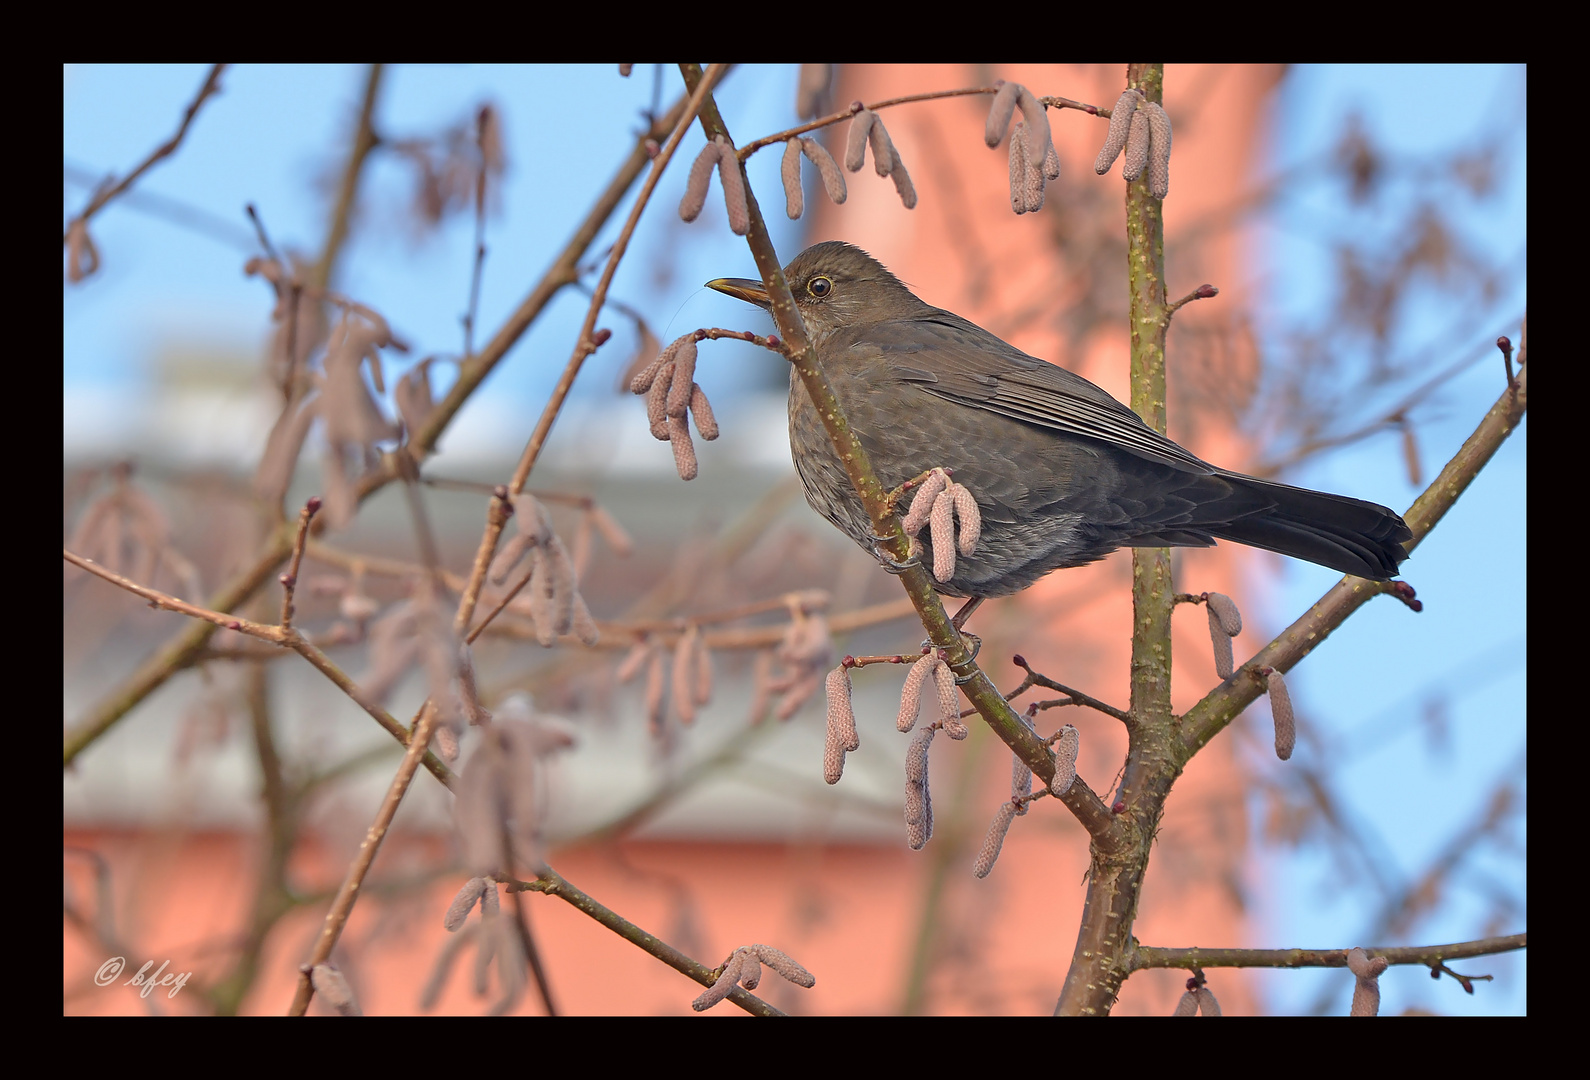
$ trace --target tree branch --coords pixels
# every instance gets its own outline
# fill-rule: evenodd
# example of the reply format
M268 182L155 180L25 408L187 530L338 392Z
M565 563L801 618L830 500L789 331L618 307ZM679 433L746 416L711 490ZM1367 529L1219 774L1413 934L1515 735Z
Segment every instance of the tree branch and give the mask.
M1244 967L1297 968L1314 967L1346 967L1348 949L1246 949L1162 948L1139 945L1129 956L1129 971L1157 968ZM1391 965L1416 965L1434 967L1450 960L1497 954L1527 947L1527 933L1509 935L1443 945L1394 947L1364 947L1369 956L1386 958Z
M539 892L558 897L625 939L703 986L710 987L716 980L717 972L694 960L655 936L626 920L574 886L550 867L543 867L537 880L529 882L514 882L510 888ZM781 1016L786 1014L738 986L730 991L727 999L751 1014L762 1016Z
M1182 753L1189 759L1263 692L1265 682L1256 672L1267 665L1286 672L1317 647L1362 604L1388 590L1391 583L1378 583L1347 575L1304 614L1181 718ZM1527 369L1518 374L1516 390L1506 389L1484 416L1474 432L1403 516L1414 535L1408 547L1411 551L1429 534L1520 422L1527 408Z
M175 134L155 150L120 181L98 191L80 213L74 217L63 235L63 244L69 239L73 226L83 224L113 199L124 193L146 172L163 159L175 152L182 142L191 124L205 101L220 90L219 79L227 65L222 63L212 66L202 86L187 108Z
M411 434L410 449L418 456L429 452L465 400L524 333L558 290L576 279L576 265L648 161L645 143L661 125L664 133L672 128L687 99L682 96L664 119L636 140L633 150L547 273L477 357L463 364L456 382L419 430ZM177 672L190 664L207 645L215 625L203 622L194 624L171 639L93 709L65 738L63 767ZM211 597L210 608L228 611L245 603L271 576L292 552L293 529L288 525L273 532L252 563ZM390 466L367 474L359 480L358 497L362 500L398 475Z

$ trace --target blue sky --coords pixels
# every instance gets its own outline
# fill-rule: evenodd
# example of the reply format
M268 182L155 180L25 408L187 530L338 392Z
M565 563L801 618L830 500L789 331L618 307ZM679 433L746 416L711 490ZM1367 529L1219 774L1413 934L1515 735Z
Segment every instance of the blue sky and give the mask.
M1301 710L1338 747L1333 775L1375 837L1375 857L1391 879L1415 872L1475 811L1474 800L1504 768L1522 770L1525 711L1526 422L1404 571L1427 606L1420 616L1385 598L1370 605L1289 679ZM106 209L91 226L105 265L87 284L63 289L63 385L67 438L129 422L152 394L154 357L174 344L201 344L239 355L257 351L270 306L268 290L240 269L253 249L241 208L254 202L280 248L313 248L324 229L325 204L315 185L336 174L364 76L357 67L233 67L177 155L148 174L137 190L203 209L218 224L200 233L124 205ZM649 66L622 80L611 67L398 67L390 69L380 116L392 137L432 132L492 100L503 112L510 165L502 212L491 219L479 324L490 329L519 302L612 170L654 89ZM1498 126L1511 131L1505 187L1488 201L1443 194L1464 242L1490 260L1518 267L1506 290L1459 341L1447 339L1460 314L1418 295L1400 345L1432 343L1452 359L1518 327L1504 319L1524 310L1525 77L1520 67L1295 67L1278 97L1270 169L1305 160L1332 145L1346 111L1357 109L1375 138L1406 156L1467 146ZM470 269L472 222L465 215L422 238L408 224L409 173L383 160L369 173L364 225L349 250L338 288L384 312L421 355L459 351ZM94 176L126 170L168 135L205 74L205 67L67 67L63 81L63 158ZM672 213L648 214L612 295L644 305L663 341L697 325L735 325L739 304L699 288L704 279L747 271L744 247L708 214L708 227L682 228ZM1335 230L1374 228L1326 183L1290 193L1256 236L1255 260L1270 281L1271 327L1310 319L1335 279L1327 237ZM1373 893L1339 887L1323 854L1306 850L1259 866L1255 886L1268 945L1322 946L1353 943L1371 920ZM586 298L565 290L459 423L486 428L539 407L567 356ZM1441 1012L1524 1012L1523 954L1456 966L1499 975L1472 998L1416 969L1396 969L1384 980L1386 1012L1421 1003ZM1493 350L1441 393L1419 427L1427 478L1449 457L1501 389L1500 360ZM1389 435L1314 462L1288 479L1407 506L1414 496ZM790 123L793 67L738 68L721 100L732 131L762 133ZM1271 626L1283 626L1336 580L1331 572L1289 560L1263 613ZM1287 972L1264 976L1276 1012L1299 1011L1331 987L1344 1008L1349 985L1339 973ZM1415 941L1459 940L1480 935L1476 903L1461 901L1414 931ZM604 318L619 334L575 393L605 399L628 352L626 322ZM728 350L714 352L714 400L766 379L767 365L743 364ZM1445 694L1452 736L1445 752L1428 746L1417 718L1429 696ZM751 162L758 191L777 194L777 154L760 154ZM646 252L674 247L676 274L656 282ZM793 225L769 213L781 251L800 247ZM1266 716L1258 705L1240 723L1262 750ZM672 169L658 199L677 202L684 170ZM65 212L81 207L88 189L66 183ZM663 103L677 94L677 74L664 72ZM681 153L692 157L701 137L694 132ZM1404 198L1435 197L1415 184ZM1258 755L1256 769L1285 768Z

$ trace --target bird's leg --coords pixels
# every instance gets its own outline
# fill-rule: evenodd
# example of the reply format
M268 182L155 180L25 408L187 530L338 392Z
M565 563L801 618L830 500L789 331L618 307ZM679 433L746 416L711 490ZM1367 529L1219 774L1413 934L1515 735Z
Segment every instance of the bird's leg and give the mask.
M874 556L880 563L886 572L897 576L904 573L910 569L921 565L918 555L918 549L917 542L912 537L912 552L906 561L902 562L895 561L883 548L882 543L889 538L879 537L869 534L870 538L875 541L871 549Z
M959 635L967 647L969 654L969 659L975 660L980 651L981 645L981 637L964 631L959 631ZM921 648L924 652L936 648L944 649L948 647L934 644L930 639L926 639L921 642ZM957 685L963 685L977 676L975 671L964 676L957 676L956 681Z
M974 597L967 600L952 618L952 625L968 648L971 657L974 661L981 649L981 637L961 629L970 616L983 602L984 598ZM934 644L931 640L922 641L923 650L936 647L943 648ZM970 681L975 675L956 678L958 685Z
M962 629L972 613L984 602L984 597L971 597L957 612L952 619L952 624L958 631Z

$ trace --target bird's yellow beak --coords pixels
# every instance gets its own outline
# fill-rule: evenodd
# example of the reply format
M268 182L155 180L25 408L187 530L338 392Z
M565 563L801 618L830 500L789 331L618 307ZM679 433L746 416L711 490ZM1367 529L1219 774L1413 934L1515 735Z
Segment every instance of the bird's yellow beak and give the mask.
M731 278L720 278L705 283L707 287L743 301L768 309L771 303L762 281L753 279Z

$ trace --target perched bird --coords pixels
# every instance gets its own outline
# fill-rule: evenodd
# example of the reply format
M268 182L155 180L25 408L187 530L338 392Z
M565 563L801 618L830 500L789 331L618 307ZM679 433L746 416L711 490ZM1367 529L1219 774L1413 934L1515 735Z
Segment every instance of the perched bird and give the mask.
M1374 580L1394 577L1412 534L1399 515L1382 505L1236 474L1210 465L1158 433L1102 389L1071 372L1022 352L960 316L926 304L869 254L843 242L823 242L801 252L783 270L826 376L885 489L891 489L934 467L944 467L974 495L982 515L982 533L971 556L956 559L954 575L935 587L946 595L985 598L1015 593L1054 569L1087 564L1121 547L1212 546L1217 538L1266 549ZM874 549L873 527L802 383L792 368L789 415L792 454L811 507L862 546ZM765 308L771 304L761 281L718 278L708 287Z

